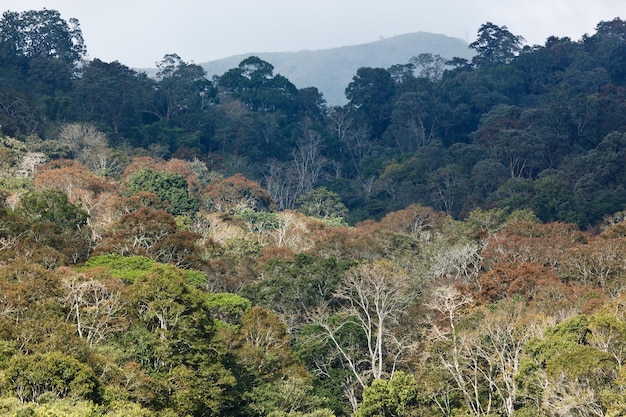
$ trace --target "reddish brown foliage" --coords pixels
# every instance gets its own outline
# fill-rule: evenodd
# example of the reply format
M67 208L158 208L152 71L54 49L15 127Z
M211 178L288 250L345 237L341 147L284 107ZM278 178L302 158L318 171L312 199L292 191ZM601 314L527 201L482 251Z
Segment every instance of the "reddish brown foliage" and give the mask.
M161 200L156 194L149 192L139 192L129 197L119 198L116 202L115 207L120 215L128 214L136 211L142 208L148 208L156 210L165 210L167 207L167 203Z
M177 231L177 226L173 216L161 210L156 210L145 207L142 207L137 210L128 214L123 215L117 223L113 225L105 235L103 240L97 249L97 253L117 253L123 255L149 255L157 244L167 236Z
M557 266L561 261L563 256L568 249L585 240L585 235L577 229L575 225L560 223L551 223L543 225L529 222L520 222L507 225L504 229L488 237L485 247L481 253L485 267L489 268L497 264L530 262L545 265Z
M157 170L157 165L159 164L159 160L151 157L146 156L144 157L137 157L133 158L132 162L129 164L121 175L120 178L122 182L126 182L136 173L143 169L148 168L153 170Z
M268 193L256 182L249 180L241 174L236 174L234 176L211 182L205 189L203 195L206 205L209 209L214 211L231 212L241 209L249 208L258 211L272 211L276 209L275 205Z
M115 190L115 185L104 178L96 175L78 162L71 160L55 160L43 165L39 167L34 178L34 183L37 188L45 188L58 190L67 194L70 201L77 201L76 189L80 189L85 190L97 195L103 192L111 192Z
M391 231L399 233L404 233L417 236L427 233L432 233L441 229L445 218L445 213L437 212L430 208L421 206L417 204L413 204L405 209L387 214L380 222L380 226Z

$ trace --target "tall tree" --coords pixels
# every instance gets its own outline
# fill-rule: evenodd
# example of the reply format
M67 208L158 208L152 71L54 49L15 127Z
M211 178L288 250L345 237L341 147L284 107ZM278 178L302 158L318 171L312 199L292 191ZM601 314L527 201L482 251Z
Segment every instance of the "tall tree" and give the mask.
M187 63L176 54L167 54L157 65L158 70L156 77L158 82L155 100L153 104L155 113L159 119L169 124L187 112L192 112L198 116L198 110L202 110L216 93L211 82L206 77L206 72L200 65Z
M0 20L0 54L5 55L1 57L17 63L21 59L46 58L57 59L74 68L79 64L86 52L81 29L77 19L70 19L69 23L63 19L57 10L44 9L39 11L31 10L20 13L8 11L3 14Z
M392 99L395 93L396 86L390 73L386 70L382 68L363 67L358 69L356 74L346 89L345 93L351 107L355 109L358 118L361 123L369 127L371 136L379 138L385 130L390 122Z
M478 38L468 46L478 53L472 60L474 64L479 66L491 64L503 64L510 63L515 56L521 51L524 38L511 33L506 26L497 26L489 21L478 28Z
M73 95L73 102L77 117L86 121L91 121L116 134L131 134L131 129L139 124L143 113L147 108L147 93L153 89L155 81L148 79L144 73L138 73L116 61L108 63L95 59L84 66L81 78L77 82Z

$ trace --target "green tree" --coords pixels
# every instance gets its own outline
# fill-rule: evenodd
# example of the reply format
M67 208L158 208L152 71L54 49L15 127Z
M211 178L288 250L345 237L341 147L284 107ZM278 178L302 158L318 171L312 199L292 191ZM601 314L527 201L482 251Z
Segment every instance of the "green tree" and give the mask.
M560 410L565 414L591 415L605 412L606 408L602 403L600 394L611 385L616 376L616 360L613 355L594 346L598 341L591 342L593 334L589 316L577 315L549 328L539 337L531 339L526 345L518 377L519 384L525 396L540 405L540 411L553 412ZM595 322L601 326L602 319Z
M269 63L255 56L251 56L241 61L238 67L229 70L218 79L218 85L226 89L236 98L240 100L251 109L271 112L278 110L287 111L291 114L295 114L298 95L298 90L289 80L280 74L274 75L274 67Z
M191 215L195 213L199 207L199 203L189 192L189 187L187 182L184 177L174 173L169 174L161 171L156 171L149 168L144 168L131 176L127 182L126 186L128 190L128 194L131 195L141 192L150 192L156 194L163 201L169 204L167 211L174 215L180 215L184 214Z
M78 20L70 18L69 23L63 19L58 11L49 9L44 9L39 11L31 10L20 13L8 11L4 12L0 21L0 54L4 55L3 60L8 58L11 62L23 58L30 60L34 58L50 58L59 60L74 68L79 64L86 51Z
M341 200L339 195L323 187L318 187L301 196L296 200L299 205L299 211L308 216L319 218L325 220L334 220L341 223L348 213L348 210Z
M524 38L520 36L513 35L506 26L498 26L490 22L481 25L478 31L478 38L468 46L478 53L471 61L478 66L492 64L503 64L510 63L515 56L520 52Z
M115 136L124 135L131 138L137 135L132 128L137 127L148 107L148 93L154 89L155 81L150 79L143 73L138 73L116 61L108 63L98 59L94 59L86 64L72 94L74 110L76 117L85 121L90 121L102 126L109 132L113 132Z
M132 312L136 318L135 324L120 340L121 346L127 346L129 359L141 364L164 390L164 398L156 398L155 408L171 407L183 415L199 416L220 414L232 406L236 381L232 373L223 365L216 346L212 343L216 328L200 291L185 284L185 274L177 268L156 264L147 275L138 277L128 289Z
M50 352L50 353L19 356L12 358L5 372L5 377L9 387L16 396L22 401L37 401L43 396L49 396L58 398L69 397L95 401L99 401L99 382L93 370L88 366L71 357L59 352Z
M380 138L383 133L391 121L392 99L396 91L396 86L393 79L388 71L382 68L363 67L358 69L356 74L346 89L345 94L349 101L349 106L355 110L359 122L368 127L370 135L375 138Z
M533 128L532 112L523 110L517 106L499 105L481 117L479 129L471 135L474 143L485 149L490 158L499 162L507 168L511 178L531 176L543 166L543 149L540 137Z
M397 371L390 380L379 379L373 380L370 386L365 388L362 401L359 406L355 417L410 417L418 415L416 410L417 400L417 385L413 376L402 371Z
M154 113L165 125L169 125L183 118L186 113L192 113L196 118L201 116L203 109L209 105L216 92L211 82L206 77L206 72L200 65L187 63L175 54L167 54L157 65L158 71L156 78L158 82L153 103Z

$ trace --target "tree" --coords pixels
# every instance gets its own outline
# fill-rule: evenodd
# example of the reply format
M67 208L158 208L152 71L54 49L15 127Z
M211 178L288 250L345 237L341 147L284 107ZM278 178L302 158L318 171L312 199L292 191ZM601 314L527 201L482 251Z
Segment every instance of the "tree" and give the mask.
M8 11L3 13L0 23L0 53L14 55L2 57L13 61L22 58L30 59L37 58L43 58L58 59L74 69L80 62L86 51L78 20L70 18L69 23L62 19L59 12L55 10L44 9L39 11L31 10L21 13Z
M523 110L517 106L499 105L481 117L479 129L472 134L474 143L484 148L492 159L499 162L508 169L511 178L532 176L535 172L539 171L543 164L542 144L537 133L533 128L532 112Z
M56 141L46 141L49 142L55 142L56 148L52 152L61 154L63 158L73 159L84 165L93 172L98 175L104 176L114 174L119 174L119 157L113 149L109 147L109 141L105 134L99 131L93 124L87 123L70 123L63 126Z
M320 187L312 190L305 194L300 196L297 201L300 206L299 211L306 215L322 219L331 220L335 219L341 222L345 218L348 213L348 210L342 202L339 196L335 193L326 189L325 187Z
M130 177L126 184L130 196L139 192L150 192L156 194L163 201L168 203L167 211L174 215L181 215L183 214L192 215L199 209L199 203L189 192L189 186L186 180L181 176L177 174L170 174L160 171L155 171L149 168L145 168L137 172Z
M199 65L186 63L177 54L167 54L157 65L158 71L156 77L158 82L153 103L155 115L167 125L182 117L184 113L194 113L197 117L216 93L211 82L207 79L205 70Z
M90 346L103 342L109 335L124 331L127 327L127 321L124 315L125 302L122 296L122 288L117 280L104 280L88 279L78 276L72 276L63 280L64 298L63 303L69 311L68 318L74 322L79 337L86 339Z
M128 289L131 312L135 318L134 324L122 337L119 343L134 347L128 350L129 358L146 368L157 384L163 387L163 398L157 398L161 403L156 408L170 407L180 411L183 415L201 416L206 415L220 415L231 407L235 397L234 387L237 382L233 373L224 366L216 345L212 344L216 329L200 291L185 284L185 274L180 270L171 266L155 264L147 275L138 277Z
M228 178L215 180L208 184L204 191L203 195L206 207L213 211L230 212L244 211L247 209L251 209L255 211L272 211L274 204L269 194L257 183L246 178L241 173Z
M5 375L9 387L22 402L29 401L36 402L45 394L58 398L69 397L95 401L99 401L99 382L93 370L88 366L71 357L59 352L50 352L50 353L19 356L15 356L10 362Z
M103 240L98 246L98 251L109 253L116 253L122 255L133 255L156 256L158 245L161 242L168 236L176 233L178 230L174 217L170 214L162 210L158 210L146 207L140 207L139 209L123 215L105 231Z
M77 82L72 95L75 113L79 119L104 126L106 132L112 132L117 135L127 135L131 137L136 137L136 132L132 131L132 127L136 127L141 120L142 114L148 107L148 92L152 90L156 81L149 79L145 73L138 73L116 61L108 63L95 59L86 64L83 68L81 77Z
M389 140L402 153L407 153L412 154L416 153L433 139L436 129L436 117L432 121L427 112L433 107L430 99L424 93L407 92L394 102L390 125L387 129L385 136L390 136Z
M321 314L315 315L313 323L320 328L334 350L351 374L354 385L348 386L346 394L350 396L352 405L356 408L358 393L367 387L372 379L391 378L394 374L399 361L410 348L407 334L398 331L400 327L400 319L413 298L408 279L404 272L389 261L378 261L371 263L358 265L350 269L334 296L341 306L333 311L334 315L329 314L328 304L322 305ZM353 332L356 339L346 338L346 331Z
M91 232L87 223L87 216L86 212L70 202L66 194L56 190L44 189L23 195L20 201L21 205L18 213L31 222L28 237L32 244L53 248L65 257L60 263L64 262L77 263L87 257L91 250Z
M524 38L520 36L513 35L506 26L498 26L490 22L481 25L478 31L478 38L468 46L478 53L472 60L475 65L505 64L510 63L515 56L520 52Z
M597 24L596 28L596 33L592 36L584 35L583 41L595 58L609 71L614 82L620 84L624 81L626 74L623 69L624 63L624 59L623 55L626 48L626 22L617 17L610 21L602 21Z
M238 67L229 70L218 78L218 85L225 88L251 109L272 112L278 110L287 111L292 114L296 113L295 105L298 98L298 89L281 74L273 75L274 67L269 63L255 56L251 56L241 61Z
M364 390L363 395L363 399L358 408L356 413L356 417L409 417L417 415L415 408L417 401L417 385L413 376L402 371L397 371L390 380L378 379L374 380L371 385Z
M306 126L303 130L303 136L297 140L292 152L294 165L297 176L297 183L296 194L299 195L309 192L319 180L328 159L321 155L324 144L321 135Z
M358 69L356 74L346 89L345 93L351 107L355 109L359 122L369 127L369 133L375 138L380 138L390 122L392 98L395 94L396 86L389 72L382 68L375 68L363 67Z
M438 54L426 53L422 53L412 58L409 61L418 72L418 77L426 79L431 82L437 82L441 80L446 67L446 60Z
M587 341L591 333L589 317L584 315L574 315L559 323L549 327L541 334L527 342L523 365L518 376L518 380L526 396L540 406L540 411L564 415L604 416L607 408L602 402L600 393L607 389L616 378L618 369L614 356Z

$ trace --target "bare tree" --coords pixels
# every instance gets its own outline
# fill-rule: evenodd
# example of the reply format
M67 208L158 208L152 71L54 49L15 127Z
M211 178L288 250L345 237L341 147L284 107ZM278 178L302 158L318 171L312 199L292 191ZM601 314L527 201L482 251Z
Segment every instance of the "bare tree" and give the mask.
M439 315L437 321L433 328L433 339L443 341L450 344L450 349L444 349L437 352L437 359L443 368L450 374L463 398L470 412L475 416L486 416L491 412L493 404L493 397L490 390L486 390L487 395L483 397L483 389L485 382L480 372L477 355L472 355L472 347L465 334L456 330L456 326L462 317L465 309L472 301L472 297L453 285L444 285L434 290L427 305Z
M301 195L311 190L318 181L322 171L326 165L327 161L321 154L323 143L320 135L316 132L305 127L303 137L296 141L296 145L293 151L293 160L297 175L298 175L297 194Z
M295 203L299 195L297 174L294 167L290 164L283 163L277 160L272 160L268 163L264 179L264 185L272 199L276 204L279 210L291 209L295 208Z
M20 161L17 171L17 176L20 177L32 178L36 170L36 168L44 163L48 160L47 156L43 153L39 152L28 152L23 155Z
M115 284L92 280L82 280L75 276L64 281L65 296L64 301L69 310L67 319L73 321L76 326L79 337L86 339L90 346L102 341L110 334L123 331L126 327L123 310L124 306L120 290Z
M385 260L371 263L365 263L352 268L347 274L343 283L335 294L335 298L342 303L342 307L333 311L327 308L314 317L314 323L322 329L325 336L350 371L358 389L351 383L345 384L352 394L351 398L367 386L372 379L392 377L401 358L412 346L406 338L400 335L400 319L413 299L409 278L405 272L389 261ZM363 344L355 343L342 337L342 332L351 326L362 336Z

